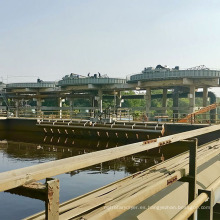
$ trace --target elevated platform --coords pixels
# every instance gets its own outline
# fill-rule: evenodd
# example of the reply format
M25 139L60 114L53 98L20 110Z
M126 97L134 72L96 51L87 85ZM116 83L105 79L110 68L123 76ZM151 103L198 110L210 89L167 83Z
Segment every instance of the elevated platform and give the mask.
M146 81L168 80L177 79L189 78L190 79L201 79L220 78L220 71L218 70L178 70L170 69L172 70L162 69L153 69L155 70L143 71L141 72L143 73L135 74L130 76L127 81L129 82Z
M24 88L30 88L28 89L37 88L53 88L57 86L57 83L53 81L52 82L50 81L44 81L46 82L42 81L44 82L35 82L37 83L32 82L28 83L29 82L25 83L12 83L6 84L6 89Z

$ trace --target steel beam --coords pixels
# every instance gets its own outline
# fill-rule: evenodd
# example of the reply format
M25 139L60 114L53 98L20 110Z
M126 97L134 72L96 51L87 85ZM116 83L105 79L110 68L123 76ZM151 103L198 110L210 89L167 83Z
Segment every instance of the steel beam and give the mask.
M146 114L148 117L149 112L150 114L151 102L151 88L147 87L149 88L146 88L146 96L145 94L146 102Z
M189 181L188 198L188 204L190 204L196 197L196 189L197 171L197 154L198 140L197 138L192 141L194 142L190 144L189 149ZM189 220L195 220L195 214L192 214L189 218Z
M206 201L199 207L198 212L198 219L202 219L213 220L213 213L214 199L214 195L213 190L207 190L199 189L198 191L198 195L203 194L201 193L206 193L208 196L208 200Z
M46 180L47 193L47 197L45 203L45 208L46 220L59 220L59 181L58 179L48 178Z

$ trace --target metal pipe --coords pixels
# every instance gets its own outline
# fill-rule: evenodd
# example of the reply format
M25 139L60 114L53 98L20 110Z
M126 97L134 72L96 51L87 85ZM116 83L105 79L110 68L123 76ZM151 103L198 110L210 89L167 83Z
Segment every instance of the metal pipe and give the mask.
M205 193L201 193L195 200L188 205L173 218L172 220L184 220L189 218L208 198L208 195ZM206 190L212 191L211 190L215 193L217 193L214 191L217 191L219 195L220 180L220 177L212 183ZM217 202L215 198L214 205ZM210 208L212 208L211 206Z

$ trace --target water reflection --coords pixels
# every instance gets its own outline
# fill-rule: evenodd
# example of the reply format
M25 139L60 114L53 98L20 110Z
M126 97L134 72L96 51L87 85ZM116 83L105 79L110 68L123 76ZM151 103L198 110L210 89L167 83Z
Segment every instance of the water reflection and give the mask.
M19 132L15 133L0 135L0 172L6 171L50 161L70 157L119 146L130 143L125 140L118 141L104 141L85 138L86 139L81 139L53 136L46 136L39 134L28 132ZM187 149L183 146L176 146L172 145L140 153L130 156L120 158L110 161L92 166L85 169L81 169L57 176L60 181L60 202L63 202L74 197L81 195L102 186L110 183L127 176L128 175L147 168L179 153ZM20 219L44 209L44 204L40 201L31 199L16 195L12 195L8 193L0 193L0 219ZM15 207L10 212L6 211L11 207Z
M32 133L20 133L16 132L9 136L7 141L6 139L0 141L0 151L9 158L13 158L19 161L37 161L38 163L70 157L84 154L93 152L98 150L102 150L106 149L120 146L125 144L129 144L129 142L123 140L119 141L100 140L88 139L81 139L71 138L63 136L45 136L40 134ZM112 161L106 162L100 165L100 170L123 170L129 173L133 173L137 171L142 170L159 163L166 159L171 157L188 149L179 143L178 146L171 144L170 145L154 149L140 153L134 155L116 159ZM93 166L87 169L97 172L97 166ZM13 139L20 139L20 141L16 141ZM19 164L17 161L18 166L19 168ZM98 171L101 173L103 171Z
M69 142L66 142L66 146L58 145L53 145L47 144L47 140L51 141L51 137L44 137L44 143L39 144L22 142L2 140L0 143L0 151L9 158L13 158L19 161L38 161L38 163L70 157L90 153L98 150L102 150L107 148L120 146L120 143L106 142L99 142L101 141L94 142L94 140L91 142L87 141L87 145L86 147L83 140L76 139L74 140L69 139ZM93 173L102 173L102 170L113 170L111 171L120 170L124 170L129 173L132 173L156 164L162 161L165 159L164 155L160 149L152 155L148 152L141 153L131 156L124 157L116 159L115 160L103 163L99 167L99 172L97 172L97 166L93 166L88 169L94 171ZM52 139L56 142L59 137ZM103 173L108 173L106 171Z

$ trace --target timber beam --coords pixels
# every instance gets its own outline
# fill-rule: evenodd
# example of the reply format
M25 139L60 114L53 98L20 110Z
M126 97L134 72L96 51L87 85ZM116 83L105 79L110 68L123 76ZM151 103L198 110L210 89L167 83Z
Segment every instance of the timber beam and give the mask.
M184 132L180 134L176 134L155 139L153 142L140 142L132 144L125 145L117 148L109 149L77 156L59 160L36 165L15 170L6 172L0 173L0 191L4 191L32 182L47 178L48 177L55 176L64 173L88 167L96 164L126 156L141 152L158 147L183 140L189 138L195 137L204 134L220 130L220 125L215 125L207 127L198 129L194 131L190 131Z

